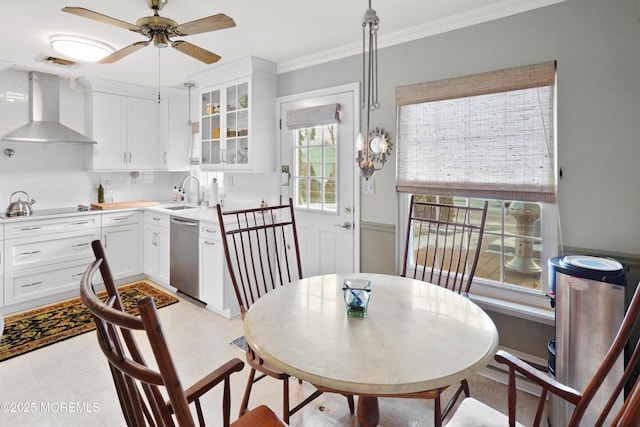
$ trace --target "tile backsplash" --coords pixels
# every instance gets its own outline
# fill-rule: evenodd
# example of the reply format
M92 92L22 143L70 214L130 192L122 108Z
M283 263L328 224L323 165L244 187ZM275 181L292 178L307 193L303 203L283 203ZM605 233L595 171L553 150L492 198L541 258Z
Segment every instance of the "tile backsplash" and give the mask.
M228 174L199 172L199 166L192 166L191 172L140 171L136 173L125 171L91 171L93 145L62 143L42 143L3 141L2 136L25 124L29 120L28 73L23 71L5 70L0 72L0 209L4 210L9 204L11 194L16 191L25 191L37 202L32 209L48 209L75 206L79 204L87 205L97 202L97 189L101 179L104 185L108 178L111 182L114 201L149 200L170 200L174 186L179 186L189 173L199 176L203 190L208 187L213 176L218 177L227 200L258 205L263 196L269 205L278 202L279 183L277 174ZM84 134L84 92L81 85L65 84L62 78L60 88L60 122ZM16 152L10 157L3 153L8 147Z

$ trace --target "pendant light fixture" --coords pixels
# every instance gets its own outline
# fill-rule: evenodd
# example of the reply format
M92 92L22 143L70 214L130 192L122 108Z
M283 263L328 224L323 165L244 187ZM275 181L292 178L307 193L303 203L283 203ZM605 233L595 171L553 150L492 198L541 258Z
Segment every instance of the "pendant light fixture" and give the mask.
M371 178L376 172L384 167L390 153L390 145L388 137L384 131L376 129L373 133L370 128L370 113L381 107L378 100L377 35L379 27L379 19L375 11L371 7L371 0L368 1L369 7L365 12L362 22L362 44L363 48L362 55L362 79L363 83L362 108L366 108L366 126L364 130L364 135L360 133L356 142L358 153L356 160L360 169L360 175L366 179Z

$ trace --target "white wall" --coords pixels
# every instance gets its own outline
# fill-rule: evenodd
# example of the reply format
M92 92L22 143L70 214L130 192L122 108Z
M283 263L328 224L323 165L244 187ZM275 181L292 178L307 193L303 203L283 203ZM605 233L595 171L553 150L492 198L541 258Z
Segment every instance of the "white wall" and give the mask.
M182 182L186 173L154 172L142 172L136 179L128 172L91 172L92 146L60 143L36 143L0 141L0 211L8 206L11 193L20 190L25 191L37 201L33 209L43 209L75 206L79 204L86 205L97 202L97 187L100 180L111 179L114 192L114 201L145 200L165 200L171 198L171 189ZM27 123L29 118L28 95L28 73L20 71L6 70L0 72L0 137ZM65 79L60 80L60 122L84 134L84 88ZM3 153L6 148L13 148L16 154L10 158Z
M380 110L371 114L372 125L389 131L395 145L395 90L397 86L552 60L558 61L558 161L565 174L559 185L559 209L562 227L562 244L574 247L640 255L640 198L637 193L640 182L640 129L638 122L640 110L640 2L636 0L568 0L563 3L384 49L379 52ZM286 95L359 80L361 73L360 56L353 57L279 75L278 96ZM384 224L395 224L395 166L392 161L375 176L376 195L361 194L361 220ZM381 16L380 34L384 34L384 16Z

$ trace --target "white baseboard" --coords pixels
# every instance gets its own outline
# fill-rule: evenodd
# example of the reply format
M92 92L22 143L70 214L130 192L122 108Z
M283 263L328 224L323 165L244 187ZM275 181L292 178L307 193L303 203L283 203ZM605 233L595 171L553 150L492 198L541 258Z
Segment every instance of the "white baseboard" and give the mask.
M481 370L478 374L495 381L507 385L508 383L508 370L506 366L493 360L489 365ZM541 387L533 382L518 374L518 378L516 380L516 385L517 389L537 397L539 397L541 392ZM500 349L508 352L524 361L539 367L547 367L547 360L515 350L501 346Z

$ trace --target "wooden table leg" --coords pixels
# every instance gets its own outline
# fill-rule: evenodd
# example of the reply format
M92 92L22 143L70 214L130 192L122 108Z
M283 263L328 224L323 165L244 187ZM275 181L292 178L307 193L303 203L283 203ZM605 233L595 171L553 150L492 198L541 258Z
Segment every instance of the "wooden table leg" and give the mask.
M377 397L365 396L359 396L357 406L357 415L358 423L360 427L374 427L378 426L379 420L379 408L378 401Z

